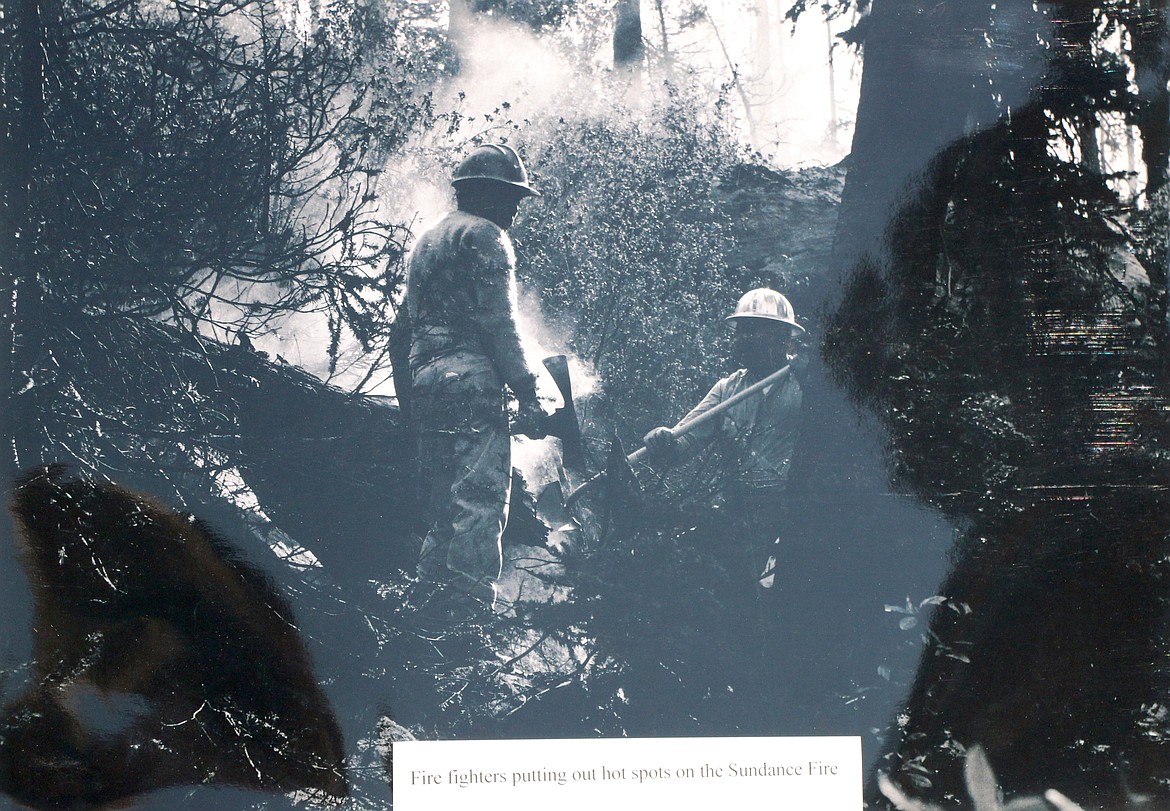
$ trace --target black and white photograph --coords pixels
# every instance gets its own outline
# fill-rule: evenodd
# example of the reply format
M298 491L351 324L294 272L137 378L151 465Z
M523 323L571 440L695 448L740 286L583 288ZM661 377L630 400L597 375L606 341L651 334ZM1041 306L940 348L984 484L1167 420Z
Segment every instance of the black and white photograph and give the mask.
M0 0L0 809L177 811L392 810L395 750L422 743L587 740L711 740L710 767L761 806L801 811L1109 811L1170 809L1170 3L1147 0ZM727 765L716 740L859 739L858 803L776 800L775 781L837 772L832 763ZM573 783L535 757L495 776L458 765L415 780L482 783L466 802L529 805L503 783L560 782L570 810Z

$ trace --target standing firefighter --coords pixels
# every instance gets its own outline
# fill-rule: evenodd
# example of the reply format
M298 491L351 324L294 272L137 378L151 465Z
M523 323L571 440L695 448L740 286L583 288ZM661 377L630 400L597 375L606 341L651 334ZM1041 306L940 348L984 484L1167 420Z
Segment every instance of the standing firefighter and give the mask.
M717 382L703 400L672 429L658 426L643 438L652 459L674 461L691 456L715 440L725 443L734 463L722 492L724 507L735 529L732 569L766 588L772 586L779 529L782 523L790 464L798 436L802 392L794 375L788 374L759 393L729 407L722 415L681 434L679 430L733 396L788 364L794 337L805 330L796 323L793 307L783 295L765 287L747 292L727 320L734 323L733 360L743 367Z
M428 526L420 554L419 573L423 585L422 610L453 620L471 615L478 606L492 606L502 565L501 538L507 520L511 477L508 390L520 405L511 431L540 438L545 417L536 397L535 377L524 359L516 322L515 256L506 231L513 223L521 199L537 194L517 153L509 146L490 144L477 147L458 166L452 180L459 207L421 236L410 258L405 302L410 324L411 413L418 432L420 476Z

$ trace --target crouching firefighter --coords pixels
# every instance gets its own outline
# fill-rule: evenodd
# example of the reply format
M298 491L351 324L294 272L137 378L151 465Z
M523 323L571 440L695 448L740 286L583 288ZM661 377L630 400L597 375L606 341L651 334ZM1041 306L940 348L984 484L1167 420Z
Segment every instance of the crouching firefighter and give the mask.
M731 469L727 469L720 498L729 522L731 572L768 590L774 583L777 548L786 505L786 489L791 460L798 437L802 391L796 377L790 373L764 388L762 392L730 405L719 415L688 429L688 424L789 364L795 336L805 331L796 321L793 307L783 295L765 287L744 294L727 320L734 324L733 361L742 368L717 382L704 399L672 429L662 426L649 431L643 441L653 462L675 462L695 455L713 443L722 443Z
M422 542L418 570L422 587L415 607L438 618L458 621L494 605L496 581L502 570L501 539L508 517L511 476L510 432L541 438L546 417L536 397L535 376L524 359L516 321L517 306L514 249L507 233L524 198L535 194L520 156L509 146L490 144L476 147L461 161L452 178L458 208L420 236L409 259L405 308L409 321L410 412L417 433L420 494L427 528ZM518 414L509 428L509 392L519 404Z

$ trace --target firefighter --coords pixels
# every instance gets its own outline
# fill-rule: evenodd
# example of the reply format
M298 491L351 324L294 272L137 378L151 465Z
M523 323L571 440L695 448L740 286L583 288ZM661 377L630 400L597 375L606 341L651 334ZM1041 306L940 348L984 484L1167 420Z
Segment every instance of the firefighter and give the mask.
M681 420L673 431L664 426L651 430L643 439L653 461L673 462L693 456L713 442L723 442L733 461L719 499L735 527L734 568L765 589L773 585L779 529L782 523L788 474L798 436L802 391L793 373L765 388L763 392L732 406L721 416L676 437L680 428L744 389L790 363L796 336L804 332L787 298L775 290L760 287L744 294L727 320L734 324L733 361L742 368L717 382L704 399Z
M409 259L405 308L409 321L412 419L418 435L419 476L427 526L421 549L418 571L423 589L420 608L457 619L494 604L496 583L502 568L501 537L507 521L511 479L510 432L541 438L546 417L537 399L534 374L525 361L518 332L514 249L507 233L524 198L537 194L516 151L507 145L487 144L472 149L452 175L458 207L420 237ZM518 404L518 412L509 428L509 393Z

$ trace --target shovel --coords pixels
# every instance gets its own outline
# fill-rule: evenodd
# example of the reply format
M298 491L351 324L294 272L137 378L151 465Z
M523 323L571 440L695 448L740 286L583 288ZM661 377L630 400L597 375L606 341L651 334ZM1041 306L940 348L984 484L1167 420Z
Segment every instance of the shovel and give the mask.
M791 365L787 365L732 396L692 420L675 425L669 432L675 438L681 437L712 420L735 405L762 392L767 387L783 380L790 372ZM596 488L598 482L605 478L606 470L590 478L569 494L565 500L566 510L574 505L582 496ZM645 458L649 451L645 446L626 456L626 462L631 465Z

